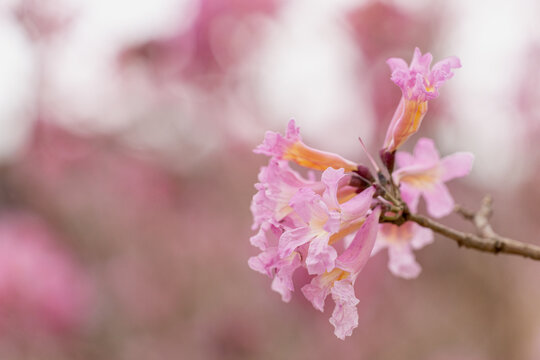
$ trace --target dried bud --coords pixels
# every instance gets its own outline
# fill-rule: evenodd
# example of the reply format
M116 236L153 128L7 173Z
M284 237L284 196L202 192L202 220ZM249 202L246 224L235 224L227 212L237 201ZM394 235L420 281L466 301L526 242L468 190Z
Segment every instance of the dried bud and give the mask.
M395 161L395 155L396 151L387 151L383 149L379 152L381 160L385 166L388 170L390 174L393 172Z

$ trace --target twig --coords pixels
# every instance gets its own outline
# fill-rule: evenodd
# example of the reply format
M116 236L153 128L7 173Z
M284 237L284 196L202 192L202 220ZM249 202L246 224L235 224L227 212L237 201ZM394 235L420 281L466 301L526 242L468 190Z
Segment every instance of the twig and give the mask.
M485 232L483 236L476 235L471 233L466 233L450 228L424 216L415 214L404 214L405 218L418 224L424 227L429 228L438 233L454 240L461 246L495 254L502 253L518 255L536 260L540 260L540 246L525 243L495 234L489 224L484 227Z
M489 220L493 212L492 207L493 201L491 195L487 195L483 198L481 208L475 213L467 210L458 205L455 209L458 214L462 215L466 219L472 222L475 226L477 230L478 235L482 237L487 238L493 237L497 235L490 225Z

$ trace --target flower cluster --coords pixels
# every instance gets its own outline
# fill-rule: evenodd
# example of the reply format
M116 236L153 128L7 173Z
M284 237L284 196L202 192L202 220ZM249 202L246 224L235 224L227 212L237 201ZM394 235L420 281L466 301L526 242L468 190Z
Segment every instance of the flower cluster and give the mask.
M383 248L388 248L389 258L388 267L393 274L405 278L416 278L422 270L414 258L413 250L419 249L433 241L432 231L407 220L407 214L416 213L421 196L425 200L428 213L434 217L445 216L453 210L454 202L444 182L467 175L471 171L473 156L469 153L456 153L441 159L432 140L425 138L419 140L412 154L395 151L403 142L416 131L427 109L427 101L438 96L438 87L452 76L452 69L461 66L455 57L438 62L430 71L431 54L422 55L416 48L410 68L402 59L389 59L393 80L402 90L403 96L390 126L380 157L386 168L385 175L374 162L376 177L365 167L335 154L314 149L304 144L294 120L290 121L285 135L268 131L264 140L253 152L270 156L268 165L261 168L251 206L254 219L253 228L257 232L250 240L252 245L260 249L260 253L247 261L251 268L272 278L272 289L280 294L284 302L290 301L294 290L293 273L302 266L312 278L310 282L301 288L302 293L317 310L324 311L325 300L330 294L335 304L330 320L336 336L341 339L351 335L354 328L358 326L357 300L353 285L369 259ZM310 170L304 175L290 167L290 161ZM398 166L394 172L394 161Z
M253 199L251 209L254 216L253 228L259 232L251 238L251 243L262 251L259 255L249 259L249 267L273 278L272 289L280 293L284 302L288 302L294 289L292 278L294 271L303 265L310 275L314 275L312 282L302 288L303 295L313 303L314 307L322 311L326 297L331 293L336 305L331 320L337 336L341 338L351 334L357 323L356 305L358 301L354 295L353 283L370 256L376 237L380 207L373 208L375 187L371 186L359 192L350 183L357 165L334 154L323 152L309 148L302 141L295 123L291 120L285 136L271 132L267 132L264 143L254 151L271 156L269 164L261 169L256 187L258 191ZM311 179L304 178L290 167L287 160L318 170L324 169L318 181L312 173ZM335 245L340 239L354 236L350 246L339 255Z

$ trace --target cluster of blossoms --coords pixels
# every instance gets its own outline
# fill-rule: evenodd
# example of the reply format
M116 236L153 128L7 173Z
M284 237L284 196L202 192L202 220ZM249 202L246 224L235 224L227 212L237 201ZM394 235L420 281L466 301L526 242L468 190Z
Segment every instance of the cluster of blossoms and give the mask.
M292 277L297 268L304 267L312 278L310 282L302 287L301 291L317 310L323 311L326 299L330 294L335 304L330 320L337 338L344 339L358 326L357 300L353 285L369 259L383 248L388 248L389 260L388 267L393 274L405 278L416 278L421 270L412 251L433 242L432 231L406 219L406 214L416 212L420 197L424 198L429 214L434 217L441 217L450 213L455 205L445 183L449 180L469 174L474 156L469 153L456 153L441 159L432 140L425 138L419 140L412 154L395 150L417 131L427 110L427 101L438 97L438 89L444 81L452 77L452 69L460 66L459 60L454 57L439 62L430 70L431 54L422 55L416 48L410 67L401 59L389 59L388 63L392 71L392 79L402 90L403 95L392 120L380 155L387 172L386 176L373 161L376 177L365 167L336 154L320 151L304 144L294 120L290 121L285 135L267 131L264 141L253 152L270 156L269 164L261 169L251 207L254 218L253 230L258 231L249 241L262 251L247 262L251 268L272 278L272 289L280 294L284 302L290 301L294 287ZM307 176L303 176L289 166L290 161L309 169ZM401 222L392 221L401 217ZM319 177L313 170L321 172Z

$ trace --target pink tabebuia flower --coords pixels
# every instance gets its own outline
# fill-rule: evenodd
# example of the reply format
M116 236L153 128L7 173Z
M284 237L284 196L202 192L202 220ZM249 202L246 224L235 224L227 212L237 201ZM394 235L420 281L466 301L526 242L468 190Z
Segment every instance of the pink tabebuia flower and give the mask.
M299 174L290 168L285 161L280 161L275 159L271 159L268 166L262 167L258 177L260 182L255 185L258 191L254 196L252 201L251 208L254 218L253 230L257 228L264 222L268 221L277 223L284 219L293 210L289 205L290 200L298 191L301 187L309 187L314 189L319 192L323 191L324 187L320 182L312 181L305 179Z
M452 69L461 67L460 60L456 57L450 57L438 62L430 69L433 56L429 53L422 55L419 49L415 48L414 54L410 66L401 58L391 58L386 61L392 70L391 80L402 89L402 97L393 117L387 132L383 147L383 151L389 153L394 151L399 147L413 134L417 132L426 113L428 108L428 101L439 96L438 88L447 80L453 76Z
M408 279L415 278L421 273L421 266L416 262L414 254L412 250L417 250L433 242L433 233L430 229L424 228L410 221L399 226L391 224L380 224L376 242L371 255L373 256L383 249L388 247L388 254L389 258L388 267L393 274L400 277Z
M321 196L309 188L302 188L292 198L290 204L299 218L297 226L284 232L280 240L280 257L286 257L297 248L305 244L309 244L309 250L305 261L309 274L320 274L333 269L337 254L335 248L331 246L332 243L359 229L362 224L369 209L375 189L371 187L363 191L341 205L338 196L338 188L343 181L348 182L348 175L344 174L344 169L338 169L328 168L323 173L322 182L327 187Z
M426 202L428 212L434 217L438 218L449 214L453 209L454 205L454 201L444 183L452 179L465 176L471 171L474 158L474 154L467 152L458 152L440 159L439 153L436 149L433 140L426 138L421 138L416 145L412 155L405 152L397 152L396 159L398 169L393 175L393 179L400 187L404 200L408 203L410 207L416 209L420 195L423 195Z
M353 330L358 326L358 315L356 306L359 301L355 296L354 291L354 283L359 274L367 262L374 246L377 234L380 209L378 206L368 217L349 246L335 261L335 268L313 278L310 284L305 285L302 289L303 294L313 305L317 309L324 312L324 305L326 297L331 294L335 303L335 307L330 320L335 329L334 333L338 338L343 339L347 336L351 335Z
M307 146L302 141L298 127L296 127L294 120L290 120L285 136L275 132L269 131L265 134L265 138L262 144L256 147L254 152L260 154L264 154L280 160L291 160L302 166L322 171L330 167L339 168L343 168L348 172L357 170L357 164L333 153L317 150Z

